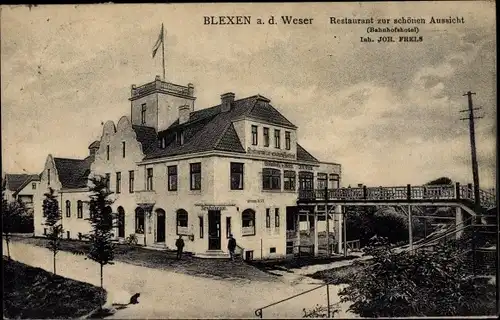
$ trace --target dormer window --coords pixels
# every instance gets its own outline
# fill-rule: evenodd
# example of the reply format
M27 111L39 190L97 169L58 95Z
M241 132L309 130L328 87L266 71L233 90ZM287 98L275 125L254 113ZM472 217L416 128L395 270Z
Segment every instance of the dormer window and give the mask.
M179 145L183 145L184 143L184 133L182 132L177 132L176 134L176 138L177 142Z
M162 149L165 149L166 147L166 137L161 137L160 139L159 137L158 143L158 147Z

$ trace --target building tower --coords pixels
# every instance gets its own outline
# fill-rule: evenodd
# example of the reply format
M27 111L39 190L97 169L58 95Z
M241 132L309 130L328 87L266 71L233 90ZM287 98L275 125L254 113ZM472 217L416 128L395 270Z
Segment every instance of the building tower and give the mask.
M195 99L194 94L194 87L191 83L186 86L179 85L167 82L161 80L160 76L157 75L154 81L140 86L132 85L131 90L131 121L133 125L139 125L153 127L159 132L166 129L179 118L179 109L189 109L189 112L193 112Z

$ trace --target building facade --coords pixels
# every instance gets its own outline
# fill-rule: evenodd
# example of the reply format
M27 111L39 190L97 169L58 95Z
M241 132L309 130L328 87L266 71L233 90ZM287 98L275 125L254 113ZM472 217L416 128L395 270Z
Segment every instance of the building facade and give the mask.
M39 189L40 179L40 175L36 174L6 174L4 179L5 187L5 197L8 202L18 201L18 200L23 202L29 214L34 214L34 202L36 198L37 193Z
M335 163L321 162L304 149L298 142L297 127L272 106L270 100L260 95L237 99L233 93L222 94L220 105L194 111L194 88L192 84L182 86L162 81L158 76L153 82L138 87L133 85L131 91L131 115L120 119L116 125L111 120L104 124L101 139L91 144L89 157L81 160L52 158L49 154L41 181L41 189L47 188L50 171L55 175L50 185L57 190L63 212L63 226L71 238L88 231L90 225L83 219L89 215L85 203L89 199L86 181L89 175L99 175L107 177L113 200L112 209L118 216L118 226L114 236L121 241L132 234L138 238L139 244L151 247L173 248L177 237L182 236L186 244L185 249L201 256L226 255L228 237L232 233L246 258L255 259L281 257L291 253L299 243L299 230L306 225L318 231L326 231L326 217L322 220L316 214L310 216L309 222L300 222L300 213L305 213L296 204L299 190L336 188L340 186L341 166ZM341 239L339 215L328 215L330 232L334 232L336 239ZM73 214L79 200L83 202L83 218ZM70 213L66 215L66 202L70 205Z

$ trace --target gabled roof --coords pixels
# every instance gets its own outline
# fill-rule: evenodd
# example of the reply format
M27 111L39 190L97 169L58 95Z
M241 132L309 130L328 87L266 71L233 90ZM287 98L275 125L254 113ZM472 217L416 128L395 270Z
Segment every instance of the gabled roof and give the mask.
M142 151L146 154L147 154L152 151L157 147L157 133L155 129L156 128L146 126L134 125L133 124L133 129L135 132L137 137L137 141L141 143L142 145Z
M249 115L252 118L269 122L274 124L292 127L297 127L283 116L279 111L269 104L269 99L259 96L257 96L261 98L257 100L256 105L250 110Z
M6 183L6 187L7 189L16 193L23 189L29 182L34 181L39 181L40 179L39 175L35 174L6 174L5 177Z
M319 160L313 156L300 145L297 142L297 160L300 161L315 162L319 162Z
M221 150L240 153L245 152L233 125L233 121L247 117L259 120L263 120L272 124L296 127L289 121L277 110L269 104L270 100L259 95L237 100L233 102L230 110L226 112L221 112L221 104L210 108L192 112L188 122L181 124L177 120L166 130L159 133L160 136L165 137L167 142L165 148L158 148L157 141L151 145L150 152L147 152L145 159L149 159L170 156L215 150ZM180 145L175 137L178 132L183 132L184 138L184 144Z
M59 181L61 182L62 188L68 189L77 188L82 188L87 187L88 177L90 173L90 167L94 159L93 155L83 159L55 158L54 157L54 162L58 173Z
M215 147L215 149L219 150L224 151L238 152L245 153L245 151L243 147L235 129L232 123L228 126L228 127Z

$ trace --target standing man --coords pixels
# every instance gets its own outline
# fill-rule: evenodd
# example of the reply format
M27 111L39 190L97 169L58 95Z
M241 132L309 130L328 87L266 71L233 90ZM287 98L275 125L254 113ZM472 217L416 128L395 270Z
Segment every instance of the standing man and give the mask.
M230 234L228 244L228 249L230 254L230 258L233 262L234 260L234 258L236 246L236 240L234 239L232 234Z
M184 248L184 242L182 238L182 235L179 235L179 237L176 241L177 253L177 259L180 260L182 256L183 246Z

